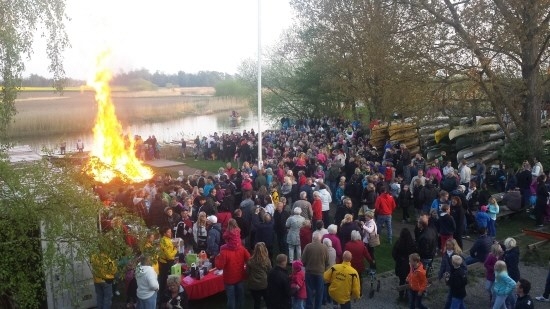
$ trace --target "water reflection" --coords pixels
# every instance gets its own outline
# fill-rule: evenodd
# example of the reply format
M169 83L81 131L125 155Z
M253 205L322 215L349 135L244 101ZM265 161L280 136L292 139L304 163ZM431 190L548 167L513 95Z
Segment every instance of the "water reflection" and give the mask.
M189 116L181 119L164 122L144 124L135 124L125 128L125 134L135 135L139 135L146 139L151 135L155 135L158 141L162 143L177 143L183 138L190 140L194 139L197 135L202 136L213 134L215 132L221 133L240 132L253 129L257 132L258 122L257 113L250 111L240 111L242 117L240 122L231 121L229 118L229 113L223 113L193 116ZM21 139L15 143L21 145L27 144L40 153L52 151L59 153L59 145L62 141L66 142L68 152L75 151L78 139L84 141L85 151L92 149L93 140L92 131L88 134L83 134L65 135L35 138ZM262 130L270 129L274 126L271 121L267 119L262 119Z

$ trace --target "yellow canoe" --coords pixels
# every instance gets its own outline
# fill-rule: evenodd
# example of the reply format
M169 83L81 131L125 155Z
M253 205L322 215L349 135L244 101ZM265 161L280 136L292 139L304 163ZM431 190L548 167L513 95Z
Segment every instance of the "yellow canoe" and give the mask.
M450 130L449 128L446 128L438 130L434 133L434 137L437 144L438 143L442 140L449 135Z

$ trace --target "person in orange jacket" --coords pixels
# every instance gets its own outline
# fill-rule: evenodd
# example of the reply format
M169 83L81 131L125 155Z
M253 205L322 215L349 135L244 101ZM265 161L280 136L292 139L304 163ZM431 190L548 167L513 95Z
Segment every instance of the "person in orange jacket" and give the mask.
M411 308L427 309L427 307L422 304L422 298L427 286L426 270L424 268L421 262L420 256L416 253L414 253L409 255L409 260L410 270L406 280L409 285L409 303Z

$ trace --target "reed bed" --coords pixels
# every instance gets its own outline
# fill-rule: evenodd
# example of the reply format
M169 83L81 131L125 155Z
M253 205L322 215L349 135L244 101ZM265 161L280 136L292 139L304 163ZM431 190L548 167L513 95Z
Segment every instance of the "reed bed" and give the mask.
M81 93L63 99L41 100L33 100L16 102L17 114L8 131L9 137L14 138L32 137L90 132L94 126L97 110L97 106L92 93ZM117 116L120 122L125 126L133 124L162 122L181 118L183 117L241 109L248 107L248 101L236 98L201 96L194 97L180 96L167 97L113 98Z

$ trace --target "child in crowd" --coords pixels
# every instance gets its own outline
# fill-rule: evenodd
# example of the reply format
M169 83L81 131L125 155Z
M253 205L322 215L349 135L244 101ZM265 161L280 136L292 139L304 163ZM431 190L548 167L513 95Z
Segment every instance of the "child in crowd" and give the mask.
M466 274L461 266L463 262L462 256L457 255L452 255L452 268L450 272L446 277L446 282L450 289L451 302L450 308L457 309L465 309L464 300L466 296L467 275Z
M427 283L426 272L421 262L420 257L417 253L414 253L409 256L409 260L410 270L406 280L409 285L409 300L410 308L414 308L427 309L427 307L422 304L422 298L423 294L427 287Z
M488 209L488 214L491 220L489 222L487 232L488 230L488 235L492 237L496 237L496 226L495 224L497 215L499 212L499 206L497 203L496 199L492 196L489 200Z
M487 229L491 219L487 213L488 207L487 205L482 205L479 210L476 214L475 218L477 226L477 231L481 228L483 228Z
M291 284L292 304L292 309L304 309L305 303L307 296L306 286L305 281L305 273L303 269L303 263L299 260L295 260L292 264Z

